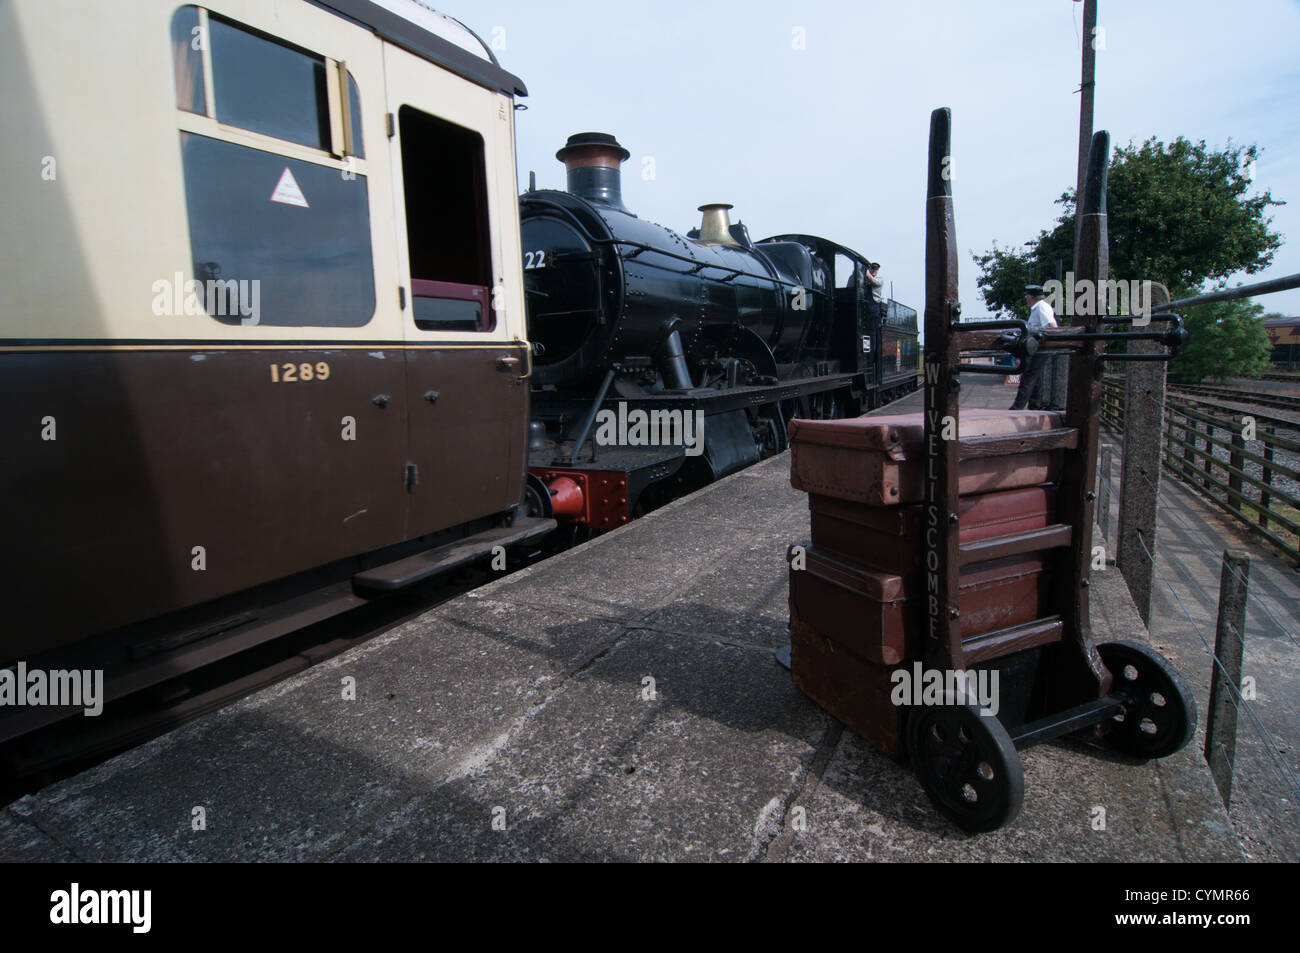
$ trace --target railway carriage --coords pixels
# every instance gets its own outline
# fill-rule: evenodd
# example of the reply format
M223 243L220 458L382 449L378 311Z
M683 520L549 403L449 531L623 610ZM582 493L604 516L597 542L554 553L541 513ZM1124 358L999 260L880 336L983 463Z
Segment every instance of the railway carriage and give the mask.
M827 239L795 234L756 242L718 206L706 207L701 229L680 235L627 212L617 191L620 148L611 136L567 145L570 190L515 192L514 112L525 87L468 28L414 0L333 0L89 3L84 0L0 0L0 75L7 102L0 119L0 177L7 225L0 265L0 431L7 455L0 475L1 667L103 669L108 702L171 680L513 545L532 545L558 528L596 532L785 447L788 418L853 415L916 387L916 313L892 301L885 321L867 319L862 256ZM698 456L681 447L611 447L583 458L584 437L609 396L644 410L696 411L706 423ZM80 712L79 707L0 707L0 743Z
M1 186L6 227L0 266L0 429L6 451L0 489L4 588L0 591L0 665L103 667L109 700L236 652L489 551L548 532L553 524L521 515L529 389L514 153L514 105L526 89L469 29L410 0L298 2L135 0L128 4L58 0L0 2ZM70 709L0 709L0 741L74 711Z

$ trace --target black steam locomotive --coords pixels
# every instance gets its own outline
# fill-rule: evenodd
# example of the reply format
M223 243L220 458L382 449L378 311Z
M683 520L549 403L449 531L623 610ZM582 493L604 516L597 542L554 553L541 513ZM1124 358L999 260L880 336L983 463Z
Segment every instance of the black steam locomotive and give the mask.
M670 499L787 448L786 423L790 418L855 416L917 389L917 312L893 301L875 306L864 282L869 261L849 248L819 237L791 233L753 242L743 224L730 224L727 204L703 205L701 226L683 235L635 216L621 202L620 167L630 154L609 134L583 133L571 137L557 155L567 169L567 191L530 189L520 200L529 333L533 348L528 497L530 511L591 529L609 529Z

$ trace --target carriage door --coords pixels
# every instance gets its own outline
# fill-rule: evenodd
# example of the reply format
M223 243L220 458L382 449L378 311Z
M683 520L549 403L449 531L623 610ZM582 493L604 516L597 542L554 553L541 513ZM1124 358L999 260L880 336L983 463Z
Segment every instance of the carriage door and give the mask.
M523 335L502 303L509 267L516 271L509 286L521 286L516 238L506 243L499 233L518 226L511 134L513 111L501 118L500 97L386 43L385 58L399 252L407 385L410 403L407 537L414 537L505 510L519 501L523 482L527 402L524 345L513 340Z

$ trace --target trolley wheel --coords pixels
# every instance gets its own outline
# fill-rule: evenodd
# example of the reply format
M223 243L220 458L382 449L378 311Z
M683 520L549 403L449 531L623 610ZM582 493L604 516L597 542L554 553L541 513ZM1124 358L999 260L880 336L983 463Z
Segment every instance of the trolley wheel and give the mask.
M912 709L908 718L907 747L914 771L934 806L963 830L976 833L996 830L1016 817L1023 804L1024 784L1022 764L1009 734L996 717L981 715L977 706L959 704Z
M1125 703L1124 711L1107 723L1104 736L1110 746L1124 754L1147 759L1165 757L1182 749L1196 733L1197 717L1194 700L1182 677L1162 655L1145 645L1124 641L1099 644L1097 650L1113 677L1111 694Z

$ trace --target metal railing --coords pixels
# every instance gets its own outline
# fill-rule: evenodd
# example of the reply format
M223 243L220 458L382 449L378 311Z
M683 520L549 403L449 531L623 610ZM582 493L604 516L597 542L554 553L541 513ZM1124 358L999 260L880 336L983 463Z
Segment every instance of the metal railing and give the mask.
M1292 563L1300 564L1300 425L1286 419L1217 407L1171 394L1167 397L1162 425L1163 464L1171 474L1282 551ZM1122 434L1126 397L1123 377L1107 377L1103 382L1101 423L1114 434Z

